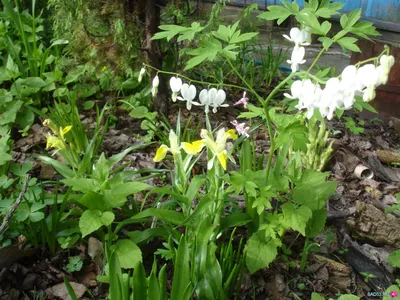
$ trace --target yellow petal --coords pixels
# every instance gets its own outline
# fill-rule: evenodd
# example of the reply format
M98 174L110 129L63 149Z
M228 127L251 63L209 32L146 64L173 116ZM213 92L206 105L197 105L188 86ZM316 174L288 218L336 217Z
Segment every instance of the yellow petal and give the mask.
M220 163L224 170L226 170L227 155L226 151L223 151L219 153L218 152L217 157Z
M229 138L233 140L236 140L238 137L234 129L230 129L225 133L226 139L230 139Z
M178 138L175 132L171 129L169 134L170 148L171 153L174 154L174 155L179 153L180 151L180 147L178 147Z
M195 141L192 143L188 143L186 142L182 143L182 147L186 153L193 155L194 155L198 153L202 150L205 145L203 141L201 140L197 140L199 141Z
M64 134L70 131L72 127L73 126L67 126L63 129L62 130L62 134Z
M49 135L46 136L47 138L46 148L50 148L63 149L65 148L64 145L61 140L57 137L49 134Z
M155 162L159 162L164 159L166 155L169 150L169 148L165 145L161 145L159 149L157 151L155 156L153 160Z

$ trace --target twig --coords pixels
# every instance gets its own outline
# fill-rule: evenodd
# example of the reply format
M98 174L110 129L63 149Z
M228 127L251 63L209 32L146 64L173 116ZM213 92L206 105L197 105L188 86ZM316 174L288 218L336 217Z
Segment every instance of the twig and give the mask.
M10 220L12 217L16 209L17 209L21 202L26 191L27 191L29 180L29 174L26 174L25 179L25 181L22 189L16 201L8 213L5 217L1 226L0 227L0 235L4 233Z

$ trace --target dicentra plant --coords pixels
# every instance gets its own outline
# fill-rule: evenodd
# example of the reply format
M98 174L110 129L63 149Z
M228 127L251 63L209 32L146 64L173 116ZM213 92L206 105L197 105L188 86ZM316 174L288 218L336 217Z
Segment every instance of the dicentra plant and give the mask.
M160 70L155 71L173 76L170 82L173 101L180 100L185 102L188 110L193 106L204 106L206 115L206 123L200 134L201 139L190 143L181 140L178 130L170 132L170 143L161 146L156 153L155 162L165 158L167 152L171 153L174 165L171 187L152 191L169 196L169 200L161 203L162 208L153 208L140 212L139 216L152 216L166 223L185 226L185 236L193 236L191 250L195 254L198 248L195 241L199 236L204 237L204 259L215 259L215 250L211 250L227 227L248 224L249 235L245 248L247 266L251 273L268 266L276 257L284 236L288 231L294 231L305 237L301 268L305 269L308 250L314 245L311 241L324 227L326 219L326 204L329 196L335 193L336 182L326 180L329 174L321 172L332 151L324 119L332 119L335 115L340 118L344 111L352 108L373 110L368 102L375 98L375 87L387 82L390 69L395 62L387 46L379 56L346 67L338 77L330 77L329 69L313 72L320 57L335 43L350 51L360 51L356 44L357 37L366 38L378 35L371 22L359 21L362 12L358 10L340 16L341 31L331 35L332 24L327 20L343 7L343 3L311 0L302 8L295 2L282 1L283 6L272 6L258 17L267 20L278 20L278 25L292 15L300 25L292 29L286 38L293 43L293 50L289 62L292 72L278 84L264 99L240 70L237 60L241 44L253 38L257 33L241 33L238 22L229 26L220 25L218 30L207 32L201 24L193 23L191 27L161 25L162 31L153 38L170 40L175 37L180 41L189 41L195 48L187 52L193 57L186 62L185 70L193 69L203 63L226 62L241 81L240 85L233 84L206 82L189 78L179 73ZM269 144L267 158L256 158L252 149L251 127L237 121L232 121L238 134L251 141L243 143L239 159L241 171L227 172L227 158L235 162L232 148L227 151L227 141L238 137L234 130L222 128L215 130L210 125L208 114L226 106L226 94L223 89L237 89L248 92L236 104L242 104L249 110L240 114L238 118L258 119L266 127ZM306 71L300 68L304 63L305 47L311 43L311 35L316 35L322 44L321 50ZM296 102L297 114L285 113L282 109L270 107L271 100L284 97ZM198 159L195 155L203 151L207 153L207 172L203 175L191 176L189 172ZM246 213L230 213L225 209L231 204L236 205L237 200L231 194L244 195ZM203 295L200 287L210 270L199 267L201 276L191 276L192 284L198 287L197 296ZM157 75L153 81L153 96L157 91L159 80ZM209 87L202 90L196 102L197 86ZM166 210L165 207L176 208L181 207L181 212ZM219 294L212 294L209 299L217 299ZM283 94L284 89L290 89L290 93Z

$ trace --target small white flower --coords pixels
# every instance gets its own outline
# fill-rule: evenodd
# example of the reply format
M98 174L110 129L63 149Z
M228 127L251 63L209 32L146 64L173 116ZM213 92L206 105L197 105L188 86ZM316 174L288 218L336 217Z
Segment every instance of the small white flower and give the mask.
M213 113L216 113L218 108L221 107L226 107L230 106L227 104L223 104L226 98L226 94L224 90L221 89L217 91L215 88L213 88L209 90L208 94L209 100L210 98L211 105L209 105L213 107Z
M306 61L305 59L304 61L305 52L305 48L303 47L299 47L295 46L293 49L292 55L291 56L291 60L287 60L288 63L292 65L291 66L292 72L295 72L299 70L299 65L305 63Z
M140 83L142 81L143 77L146 72L145 68L141 68L140 73L139 71L138 82Z
M152 83L152 95L154 98L157 93L159 84L159 79L158 75L156 75L153 80Z
M196 95L196 87L193 85L189 85L185 83L185 84L182 85L181 92L182 97L178 97L176 98L182 101L187 101L186 104L188 110L191 110L191 108L193 104L198 105L198 103L193 101L195 99Z
M392 66L394 65L395 61L393 56L382 55L380 59L380 67L379 65L381 76L380 81L382 84L386 84L388 80L389 73Z
M375 90L376 86L380 85L381 83L381 78L382 68L377 68L372 64L367 64L359 68L358 73L360 80L361 84L366 88L362 90L363 96L363 101L368 102L374 99L376 95Z
M338 106L338 104L343 102L343 96L340 92L341 83L338 78L330 78L327 82L324 89L322 91L320 99L318 103L318 107L322 116L328 118L326 119L331 120L335 111Z
M175 102L176 102L177 96L180 91L182 87L182 80L180 78L176 77L171 77L170 82L170 87L173 93L172 96L172 101Z
M284 93L284 96L291 99L298 99L301 94L302 87L303 85L303 81L299 80L297 80L293 82L291 86L291 91L292 95L288 94L289 93Z
M310 34L308 30L300 30L299 28L295 27L290 30L290 37L286 35L283 35L283 38L284 37L290 41L295 43L295 47L303 46L307 46L310 45L310 42L308 42L310 39Z
M204 106L205 112L207 115L209 112L209 108L211 105L211 100L208 94L209 94L209 91L207 89L203 89L200 93L199 95L200 105Z

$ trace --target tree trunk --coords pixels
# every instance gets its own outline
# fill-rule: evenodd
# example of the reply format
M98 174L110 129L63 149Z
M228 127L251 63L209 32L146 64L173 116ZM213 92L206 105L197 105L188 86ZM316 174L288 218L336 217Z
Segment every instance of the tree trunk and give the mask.
M128 0L127 8L133 10L138 18L142 28L142 47L147 63L157 69L162 69L162 62L163 56L158 41L152 41L151 38L158 30L160 24L161 14L160 0L142 0L138 1L132 0ZM160 82L157 96L153 98L153 107L158 113L166 115L168 114L168 90L165 77L159 74ZM152 71L151 74L153 78L156 74L156 72Z

